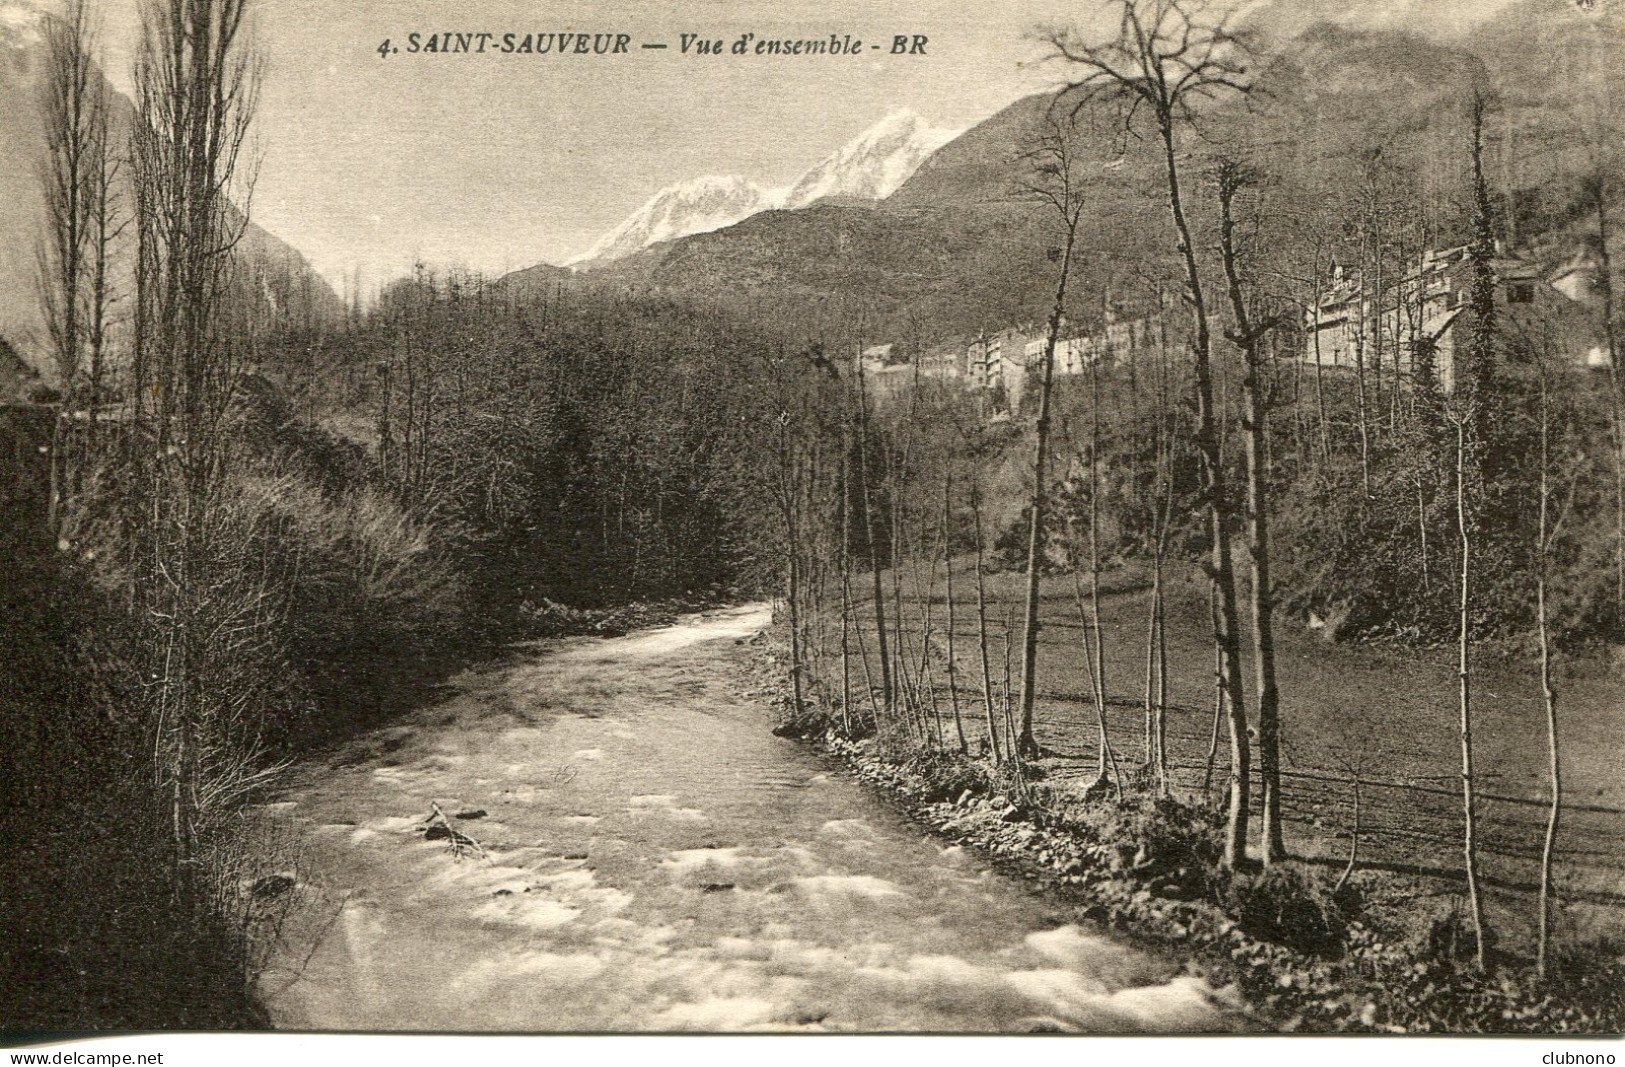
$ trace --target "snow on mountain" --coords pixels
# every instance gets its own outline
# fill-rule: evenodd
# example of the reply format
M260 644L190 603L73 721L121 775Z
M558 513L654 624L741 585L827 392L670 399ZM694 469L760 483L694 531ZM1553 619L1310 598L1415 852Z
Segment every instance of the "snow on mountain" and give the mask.
M903 184L926 159L955 135L955 131L931 127L916 113L906 109L894 112L811 169L783 194L782 206L793 209L803 207L825 197L846 196L870 199L883 199Z
M776 205L776 196L753 182L739 176L706 176L663 188L624 221L607 233L583 255L572 262L619 259L659 242L727 227Z
M954 136L954 131L931 127L913 111L901 110L891 114L806 172L791 186L773 191L740 176L707 176L665 187L570 264L577 265L620 259L659 242L725 228L765 210L802 208L831 195L880 200L902 185L930 155Z

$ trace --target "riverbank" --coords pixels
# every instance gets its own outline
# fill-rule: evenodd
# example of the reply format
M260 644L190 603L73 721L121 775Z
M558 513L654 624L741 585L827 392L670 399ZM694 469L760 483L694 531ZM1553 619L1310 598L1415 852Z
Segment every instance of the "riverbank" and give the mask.
M1276 664L1281 697L1285 835L1290 852L1332 864L1345 860L1353 827L1355 783L1361 792L1360 849L1362 863L1420 875L1460 877L1459 737L1455 665L1448 654L1331 642L1294 620L1281 618L1276 629ZM1564 659L1558 664L1560 750L1563 762L1565 812L1555 858L1559 889L1566 900L1625 903L1625 700L1619 679L1589 663ZM1475 663L1475 749L1483 871L1493 896L1526 893L1537 884L1549 795L1544 713L1538 675L1526 666L1482 654ZM1217 794L1228 771L1228 747L1221 731L1214 751L1213 654L1205 580L1193 568L1170 566L1167 587L1167 739L1173 787L1185 795ZM1048 778L1088 786L1099 762L1098 726L1073 576L1046 575L1042 589L1034 730L1048 757L1038 764ZM1108 729L1116 757L1132 766L1143 761L1149 584L1133 569L1108 570L1101 605ZM917 671L924 630L932 631L932 698L944 716L951 714L944 662L947 634L943 575L923 567L902 576L902 610L887 604L888 628ZM985 737L972 560L955 561L959 705L968 735ZM1008 571L987 576L985 606L997 704L1005 640L1017 639L1024 576ZM839 638L833 621L825 627L821 671L839 695ZM868 600L860 596L854 610L864 632L851 638L855 665L860 643L873 661L877 644ZM863 689L863 669L854 665L852 689ZM1244 672L1249 695L1253 676L1249 655ZM1241 641L1250 649L1250 628L1244 620Z
M829 706L790 717L783 642L768 651L761 666L765 687L777 693L783 718L778 730L816 743L892 794L915 818L957 844L983 849L1042 888L1075 902L1083 914L1152 945L1187 952L1211 984L1236 987L1274 1029L1311 1031L1613 1033L1625 1026L1620 940L1597 932L1618 928L1618 908L1606 904L1579 917L1592 925L1578 930L1570 914L1549 981L1535 981L1516 938L1492 949L1490 976L1475 973L1456 883L1432 864L1402 869L1367 843L1354 871L1341 878L1342 862L1304 850L1303 824L1322 828L1324 807L1298 799L1299 832L1289 839L1296 855L1312 857L1270 873L1230 876L1217 868L1219 812L1202 799L1202 762L1176 758L1175 799L1161 801L1130 786L1122 800L1087 786L1093 779L1093 752L1081 752L1088 730L1079 708L1064 716L1056 708L1088 701L1067 691L1078 664L1056 663L1064 651L1052 632L1040 648L1041 678L1038 737L1049 754L1028 767L1025 780L985 759L916 746L902 729L890 730L885 741L845 730L851 719ZM975 714L982 697L963 694L956 709L979 756L986 723ZM1109 711L1115 738L1133 737L1137 702L1119 697ZM1361 650L1331 649L1346 684L1376 674L1369 662L1350 675ZM1126 582L1127 591L1107 599L1107 619L1133 618L1140 595ZM1187 685L1201 677L1171 649L1170 665ZM1199 628L1187 618L1170 629L1199 649ZM932 715L948 718L946 688L931 696ZM975 633L960 650L962 672L975 655ZM1287 639L1287 656L1316 652ZM1515 910L1504 896L1495 918ZM919 640L913 620L902 632ZM1215 781L1227 771L1221 754ZM1187 720L1198 710L1182 703ZM1120 751L1130 770L1138 762Z

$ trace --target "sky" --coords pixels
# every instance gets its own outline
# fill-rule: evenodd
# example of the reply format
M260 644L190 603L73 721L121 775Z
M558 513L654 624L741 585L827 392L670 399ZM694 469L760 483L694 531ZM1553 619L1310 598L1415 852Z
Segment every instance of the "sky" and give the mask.
M936 127L968 128L1021 96L1055 85L1060 74L1029 35L1039 24L1074 24L1095 5L1084 0L501 0L257 0L254 33L267 67L255 129L260 162L251 209L256 221L303 252L335 286L359 269L363 291L408 270L415 259L495 273L574 257L665 185L707 174L740 174L767 186L782 186L895 109L911 108ZM412 33L625 33L632 41L626 55L408 55L407 36ZM684 32L731 44L745 32L767 39L849 35L865 42L859 56L774 57L683 54L678 45ZM138 0L104 0L106 66L116 85L128 88ZM889 55L895 35L927 36L926 55ZM1408 0L1449 10L1495 7L1506 0ZM386 58L377 52L386 38L400 51ZM644 42L669 44L666 50L642 49Z

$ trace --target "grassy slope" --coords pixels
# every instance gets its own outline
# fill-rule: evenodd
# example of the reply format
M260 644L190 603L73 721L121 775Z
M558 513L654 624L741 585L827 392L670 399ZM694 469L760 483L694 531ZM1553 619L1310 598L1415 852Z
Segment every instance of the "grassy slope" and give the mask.
M1364 784L1362 861L1453 880L1460 877L1455 668L1440 657L1359 646L1334 646L1290 625L1279 637L1278 667L1283 706L1288 848L1338 866L1346 855L1352 801L1351 768L1359 767ZM1539 840L1544 828L1544 751L1538 680L1526 666L1492 665L1478 675L1475 750L1479 763L1485 874L1510 915L1529 911L1526 895L1538 873ZM1559 885L1579 897L1613 900L1614 906L1590 912L1585 919L1625 930L1625 884L1618 867L1625 850L1625 785L1617 771L1625 759L1625 709L1610 678L1595 674L1564 683L1561 716L1568 810L1559 844ZM1038 739L1053 755L1040 763L1048 779L1084 786L1094 777L1096 726L1072 581L1062 574L1045 579L1039 659ZM1207 624L1206 584L1187 568L1176 568L1169 635L1170 757L1180 789L1199 793L1212 726L1212 646ZM1109 719L1116 756L1130 768L1139 765L1143 732L1144 638L1150 597L1143 584L1115 574L1111 584L1133 588L1104 598ZM956 560L957 650L964 676L960 703L973 736L982 737L972 563ZM989 581L988 609L996 660L1002 659L1004 621L1019 607L1023 577L1005 572ZM923 589L906 580L905 641L918 657ZM945 613L939 576L932 613L940 651ZM1222 735L1212 787L1217 796L1229 763ZM948 715L947 688L940 688L939 706Z

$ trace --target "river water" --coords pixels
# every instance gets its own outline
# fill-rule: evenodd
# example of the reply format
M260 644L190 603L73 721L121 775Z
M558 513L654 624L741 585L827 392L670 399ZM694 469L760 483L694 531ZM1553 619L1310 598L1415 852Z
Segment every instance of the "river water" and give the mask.
M540 643L452 681L444 698L297 771L280 805L301 845L299 902L261 987L276 1025L288 1029L485 1031L676 1030L1019 1031L1051 1029L1114 1032L1230 1030L1240 1024L1232 1004L1178 967L1069 922L1065 914L962 850L931 839L864 786L814 752L771 735L767 708L748 694L744 640L767 623L766 608L747 607L686 618L674 626L623 637ZM422 832L435 804L479 849Z

